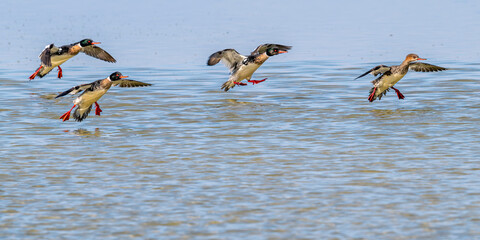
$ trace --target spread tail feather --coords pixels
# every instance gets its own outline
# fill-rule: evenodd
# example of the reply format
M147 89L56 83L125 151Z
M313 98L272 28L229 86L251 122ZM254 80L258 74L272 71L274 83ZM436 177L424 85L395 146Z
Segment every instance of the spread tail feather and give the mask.
M378 93L379 89L375 87L372 87L369 92L369 96L371 96L373 97L369 97L370 102L372 102L376 100L378 97L378 100L381 100L382 97L385 96L390 89L389 88L384 91L380 93ZM376 91L374 95L372 96L372 94L375 90Z
M88 115L90 112L92 108L92 105L91 105L87 108L80 108L80 105L74 112L73 117L76 121L80 122L84 120L84 119L88 117Z
M53 70L53 67L48 67L42 66L42 68L39 72L37 76L40 76L38 77L42 78L46 75L51 71Z
M234 87L235 87L236 84L233 82L235 81L229 80L224 83L223 84L221 88L221 89L225 91L225 92Z

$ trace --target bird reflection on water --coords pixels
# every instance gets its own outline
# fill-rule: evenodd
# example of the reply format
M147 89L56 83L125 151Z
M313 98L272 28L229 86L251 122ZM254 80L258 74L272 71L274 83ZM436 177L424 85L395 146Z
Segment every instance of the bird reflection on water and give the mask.
M80 128L71 132L74 133L72 134L79 136L89 136L100 137L102 134L101 130L99 128L95 128L95 130L93 132L82 128ZM66 130L63 132L69 133L70 131L71 130Z

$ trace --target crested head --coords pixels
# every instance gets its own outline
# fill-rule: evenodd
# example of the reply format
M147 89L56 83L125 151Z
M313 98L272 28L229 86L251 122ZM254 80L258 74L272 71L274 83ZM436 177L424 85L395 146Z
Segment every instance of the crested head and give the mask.
M269 48L266 50L266 54L269 56L272 56L277 55L282 53L286 53L289 51L285 50L282 50L276 47L272 47L274 48Z
M117 72L112 73L109 77L111 81L114 81L119 80L123 78L127 78L129 76L123 76L122 73L121 73L117 71Z
M93 42L93 40L89 39L84 39L79 42L79 43L81 47L84 47L92 45L99 44L99 42Z
M420 58L417 54L411 53L412 54L408 54L405 59L405 61L410 62L420 60L425 60L427 59Z

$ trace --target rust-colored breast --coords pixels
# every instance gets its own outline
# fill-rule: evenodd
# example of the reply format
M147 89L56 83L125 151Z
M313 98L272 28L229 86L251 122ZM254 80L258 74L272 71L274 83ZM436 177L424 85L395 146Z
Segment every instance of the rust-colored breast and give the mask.
M78 44L73 46L69 49L69 54L74 55L78 54L80 52L81 48Z
M254 62L257 64L262 64L269 58L267 54L263 53L265 54L261 54L256 57L255 58Z
M112 81L111 81L107 78L103 80L102 80L100 84L100 86L102 89L106 89L107 90L111 87L112 83Z

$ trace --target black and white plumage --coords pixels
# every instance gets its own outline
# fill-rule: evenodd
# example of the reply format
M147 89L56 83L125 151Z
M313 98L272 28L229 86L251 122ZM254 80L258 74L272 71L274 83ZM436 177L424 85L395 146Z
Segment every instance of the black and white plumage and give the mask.
M447 68L441 67L426 63L416 62L414 61L423 60L427 60L420 57L416 54L408 54L403 62L399 65L393 66L379 65L373 68L361 75L354 79L357 79L365 76L369 74L376 76L380 74L381 76L371 82L375 85L371 88L368 100L371 102L378 98L379 100L391 89L395 90L399 99L405 99L404 95L397 89L393 86L405 76L409 70L420 72L435 72L440 71L447 70Z
M104 61L111 62L113 63L117 61L107 52L101 48L97 46L98 42L94 42L90 39L84 39L84 40L71 44L58 47L53 44L53 43L46 46L44 50L40 53L39 57L41 61L41 66L37 69L35 73L30 76L29 79L32 80L37 76L41 78L50 72L53 68L58 67L59 71L58 78L62 78L62 70L59 66L71 58L75 56L80 52L83 52L88 55Z
M223 84L221 88L225 91L227 91L237 85L246 85L245 83L241 83L244 79L255 84L265 80L251 80L253 73L271 56L272 56L288 52L292 47L278 44L262 44L255 49L249 56L242 55L234 49L225 49L214 53L208 58L207 65L211 66L216 64L221 61L230 69L230 77L228 81Z
M73 116L76 121L83 121L87 117L91 110L93 104L95 103L96 107L96 115L100 115L101 110L97 102L110 88L111 86L128 87L136 87L151 86L151 84L133 80L124 79L129 76L124 76L119 72L115 72L105 79L95 81L91 83L79 85L71 88L61 93L54 98L58 98L69 94L73 95L78 93L82 94L74 100L74 106L66 113L59 118L65 121L69 119L70 113L75 106L78 106L74 113Z
M355 80L362 77L368 75L366 74L371 74L375 76L377 76L379 74L383 74L391 69L389 67L385 65L379 65L373 68L361 75L356 78L355 79Z

